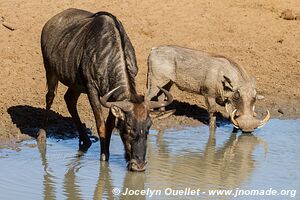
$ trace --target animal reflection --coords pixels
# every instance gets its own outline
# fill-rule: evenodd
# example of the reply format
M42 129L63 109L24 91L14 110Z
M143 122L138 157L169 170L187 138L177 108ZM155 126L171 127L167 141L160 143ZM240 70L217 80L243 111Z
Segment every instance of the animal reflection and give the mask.
M94 189L94 194L83 194L80 188L80 186L76 180L79 171L84 161L85 154L79 150L77 154L67 165L67 169L64 176L63 185L63 189L66 199L75 200L86 199L86 196L92 196L93 200L110 199L115 199L116 197L112 192L114 187L113 182L111 176L111 171L109 167L109 164L105 162L101 162L99 170L97 183ZM43 196L45 200L56 199L55 187L56 187L55 177L50 171L46 153L46 149L44 148L39 148L42 164L44 171L44 176L43 185L44 187ZM145 174L141 173L127 172L123 181L123 186L124 187L120 188L122 193L126 192L126 188L137 190L144 190ZM145 196L135 196L135 199L145 199ZM120 199L126 199L126 196L120 196L119 200Z
M99 162L100 166L98 172L93 171L89 172L97 176L96 185L81 185L79 181L80 177L78 173L84 165L86 161L86 154L79 152L72 158L66 166L67 168L63 178L63 191L66 199L85 199L89 197L89 199L116 199L112 192L114 187L118 187L121 193L127 193L127 189L134 190L158 189L163 190L167 188L200 188L201 190L218 189L234 189L240 187L241 184L248 180L256 166L256 161L252 156L255 149L262 141L257 137L251 134L243 134L239 135L232 133L228 139L221 145L216 145L215 137L210 136L202 152L198 150L193 152L188 145L182 146L174 145L181 141L167 140L162 132L157 135L157 139L155 143L149 144L149 170L145 173L126 172L125 177L118 176L116 180L112 177L111 165L109 168L109 163L103 162ZM44 189L44 199L55 199L57 183L55 182L57 179L50 170L46 154L46 150L40 149L41 158L44 171L44 179L43 183ZM145 196L139 195L135 196L121 196L116 197L119 199L145 199ZM92 187L93 192L87 194L82 192L83 187ZM190 148L187 152L185 147Z
M40 158L41 156L42 165L44 169L43 183L44 187L43 193L44 197L44 199L50 200L52 199L56 199L55 196L55 191L54 186L55 184L54 177L51 172L49 168L48 159L47 161L46 152L46 146L39 146Z
M166 141L161 131L157 136L156 144L158 149L149 146L149 154L150 158L156 157L159 159L150 159L149 166L149 174L147 177L147 181L151 183L159 182L160 187L172 187L174 184L178 187L190 187L201 188L202 190L215 189L234 189L238 187L249 178L256 165L256 162L252 155L258 144L263 143L259 138L251 134L243 134L238 136L236 133L232 133L225 143L221 147L217 147L215 137L210 136L206 144L203 152L188 153L179 155L175 154L171 146L174 141ZM164 176L164 178L160 177L158 182L157 178L160 174ZM264 145L266 147L265 142Z

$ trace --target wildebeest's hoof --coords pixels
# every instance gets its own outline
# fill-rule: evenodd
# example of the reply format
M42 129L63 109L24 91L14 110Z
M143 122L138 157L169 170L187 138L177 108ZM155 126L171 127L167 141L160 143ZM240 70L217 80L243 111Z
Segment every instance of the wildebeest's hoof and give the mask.
M106 161L106 157L104 153L102 155L101 153L100 160L102 161Z
M91 140L89 138L86 140L80 140L79 143L79 150L83 152L85 152L89 149L92 144Z
M41 144L46 142L46 131L44 129L40 129L37 134L37 141L40 145Z

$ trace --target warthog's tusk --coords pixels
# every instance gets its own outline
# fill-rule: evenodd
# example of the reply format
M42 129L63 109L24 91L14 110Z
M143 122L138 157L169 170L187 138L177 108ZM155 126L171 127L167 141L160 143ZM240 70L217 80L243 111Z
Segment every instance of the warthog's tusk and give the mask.
M267 123L270 118L270 114L269 110L267 110L267 114L264 119L260 121L260 125L256 128L261 128Z
M232 123L235 128L239 129L239 127L238 123L234 118L235 115L237 111L237 109L236 109L230 114L230 118Z

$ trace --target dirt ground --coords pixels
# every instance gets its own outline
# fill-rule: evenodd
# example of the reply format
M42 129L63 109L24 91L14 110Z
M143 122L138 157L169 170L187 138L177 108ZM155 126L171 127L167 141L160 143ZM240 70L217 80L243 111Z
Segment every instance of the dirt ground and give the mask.
M15 0L6 1L0 0L0 114L0 133L1 141L7 139L13 143L34 134L40 125L44 106L46 88L45 81L45 75L40 48L40 36L42 28L46 21L54 15L63 10L71 7L84 9L94 12L102 10L111 12L121 20L135 48L139 67L139 72L136 79L138 90L142 95L146 90L146 77L147 69L146 60L151 48L158 45L171 44L217 53L231 58L245 68L251 74L256 77L258 94L264 95L265 99L256 103L259 108L268 108L271 112L273 118L296 118L300 116L300 20L285 20L280 17L281 12L286 9L291 9L295 13L300 13L300 5L298 0L236 0L216 1L199 0L195 1L179 0L167 0L163 1L153 0L142 1L126 0L81 1L71 0L59 1L29 0L25 1ZM200 123L196 113L202 110L203 102L201 97L182 92L175 88L172 92L182 112L164 121L170 121L174 124L195 124ZM63 98L66 87L60 84L52 109L51 118L51 128L55 129L55 125L60 124L56 131L74 129L70 120ZM81 95L79 105L79 112L82 119L91 130L95 132L93 116L86 95ZM157 121L156 127L165 125ZM186 116L186 112L192 114Z

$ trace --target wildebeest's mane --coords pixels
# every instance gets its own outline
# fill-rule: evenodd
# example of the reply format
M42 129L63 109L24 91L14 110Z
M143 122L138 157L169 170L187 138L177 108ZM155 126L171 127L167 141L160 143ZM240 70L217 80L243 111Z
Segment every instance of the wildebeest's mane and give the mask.
M137 66L134 48L133 47L128 37L122 24L115 16L110 13L103 11L99 11L91 16L91 18L95 18L95 20L98 16L102 16L104 15L108 16L113 20L118 31L120 36L122 49L123 49L124 59L126 65L126 69L130 93L130 100L134 102L139 101L140 97L137 95L135 81L135 77L137 74L138 69ZM133 55L130 53L133 52Z

